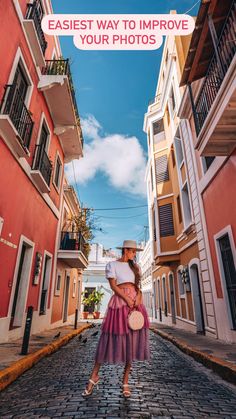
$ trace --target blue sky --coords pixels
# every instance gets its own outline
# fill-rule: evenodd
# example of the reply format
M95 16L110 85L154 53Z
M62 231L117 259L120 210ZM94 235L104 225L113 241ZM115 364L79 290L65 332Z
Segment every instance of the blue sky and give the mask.
M75 177L80 200L84 207L101 208L136 206L147 204L145 193L145 185L142 181L147 153L146 136L143 130L143 121L149 100L155 96L155 92L162 51L162 47L154 51L81 51L74 46L72 37L60 37L63 56L71 59L71 67L79 111L82 120L85 143L83 159L74 162L75 175L71 164L68 169L68 175L70 182L75 186ZM52 0L54 13L123 13L143 14L166 13L176 9L178 13L184 13L197 4L188 14L196 15L199 5L196 0L168 0L162 1L144 0L66 0ZM103 229L104 233L97 233L94 241L102 243L107 248L113 248L123 242L124 239L134 239L138 241L144 239L144 226L148 224L147 207L141 207L133 209L114 211L96 211L95 214L99 217L99 224Z

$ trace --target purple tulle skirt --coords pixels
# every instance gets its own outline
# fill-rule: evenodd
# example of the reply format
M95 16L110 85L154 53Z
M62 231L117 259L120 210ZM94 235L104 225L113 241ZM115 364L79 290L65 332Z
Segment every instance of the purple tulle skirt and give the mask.
M101 333L95 356L95 362L112 364L121 363L130 363L133 361L142 361L150 359L149 338L149 321L146 309L144 305L140 304L137 309L144 315L144 325L142 329L134 331L129 328L128 323L128 315L130 311L129 307L123 299L117 295L113 295L109 301L104 320L102 324ZM126 288L122 287L122 291L131 298L134 299L137 294L135 288L131 287Z

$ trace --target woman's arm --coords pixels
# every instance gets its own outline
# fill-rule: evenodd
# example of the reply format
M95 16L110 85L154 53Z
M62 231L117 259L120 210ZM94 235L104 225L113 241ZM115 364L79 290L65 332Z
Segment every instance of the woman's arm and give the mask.
M134 302L131 298L126 295L125 294L121 288L117 285L116 284L116 280L113 278L108 278L110 285L111 288L113 292L124 300L131 309L134 305Z

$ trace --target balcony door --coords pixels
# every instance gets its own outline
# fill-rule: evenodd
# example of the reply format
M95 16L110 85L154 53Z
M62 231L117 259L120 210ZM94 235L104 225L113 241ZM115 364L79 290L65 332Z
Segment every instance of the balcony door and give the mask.
M40 138L37 158L38 162L41 163L43 160L44 153L46 152L47 146L48 132L44 124L42 126ZM40 164L38 165L42 166Z
M10 110L10 114L11 118L14 122L15 127L21 132L21 126L24 122L22 119L22 115L24 107L27 92L28 88L28 83L24 74L19 64L15 73L12 85L7 98L6 108Z
M36 0L35 5L35 7L37 11L38 17L40 21L41 22L43 18L44 14L44 11L42 5L41 0Z
M27 91L28 87L28 84L24 74L20 66L18 66L16 70L16 71L14 79L13 84L16 88L17 92L18 91L23 102L25 101Z

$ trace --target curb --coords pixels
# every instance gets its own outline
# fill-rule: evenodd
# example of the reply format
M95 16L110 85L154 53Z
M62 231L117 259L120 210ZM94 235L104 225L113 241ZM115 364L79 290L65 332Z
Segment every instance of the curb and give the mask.
M198 350L191 346L190 346L180 339L178 339L167 333L159 330L153 327L149 327L151 331L159 335L163 338L171 342L176 346L183 352L191 356L197 361L201 363L208 368L209 368L219 375L225 380L231 383L236 384L236 366L233 366L230 362L226 361L214 356L206 354Z
M65 345L73 338L77 335L81 333L85 330L91 327L91 324L80 327L79 329L78 329L60 338L31 354L25 356L21 359L15 362L10 366L0 371L0 392L8 386L26 371L32 367L44 357L49 355L55 352Z

